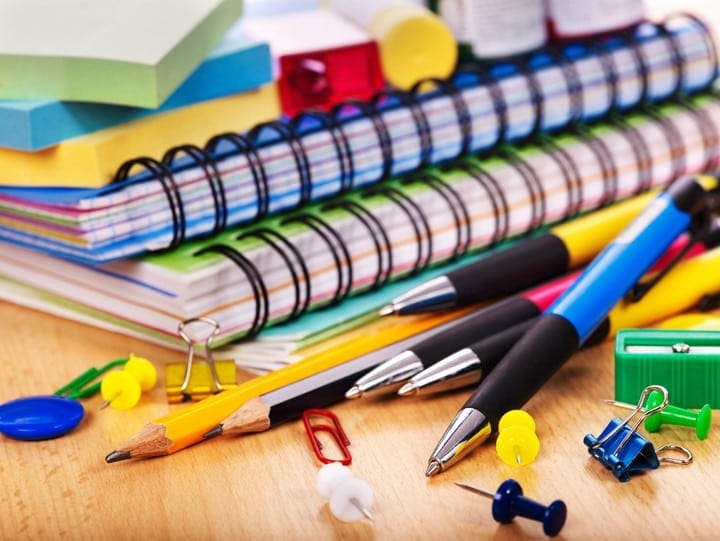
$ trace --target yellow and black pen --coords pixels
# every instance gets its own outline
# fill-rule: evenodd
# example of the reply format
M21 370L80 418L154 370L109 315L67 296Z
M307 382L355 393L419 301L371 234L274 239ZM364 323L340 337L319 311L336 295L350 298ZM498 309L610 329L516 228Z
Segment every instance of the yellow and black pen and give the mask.
M560 276L589 262L637 216L658 193L651 191L579 217L551 228L544 234L522 240L506 248L430 280L398 296L380 310L382 315L416 313L463 306L515 293Z

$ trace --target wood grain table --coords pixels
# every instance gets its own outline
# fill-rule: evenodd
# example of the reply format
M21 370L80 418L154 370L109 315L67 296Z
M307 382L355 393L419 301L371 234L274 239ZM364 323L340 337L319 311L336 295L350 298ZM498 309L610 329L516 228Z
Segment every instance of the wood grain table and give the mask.
M467 390L431 399L360 400L333 407L350 439L354 474L370 483L375 491L374 522L347 524L335 520L314 487L318 466L300 422L288 423L261 434L207 442L164 458L106 464L103 457L149 421L177 407L166 403L162 382L131 411L99 410L100 397L86 401L86 417L76 430L63 438L40 442L21 442L0 436L0 539L111 539L115 540L156 539L544 539L541 524L520 518L513 525L499 525L492 520L490 501L457 488L452 482L465 482L493 491L507 477L520 481L527 496L546 504L559 497L567 503L568 519L559 539L718 539L720 533L720 429L716 420L707 441L697 441L692 430L668 427L650 437L656 446L673 441L692 449L696 460L689 466L664 466L622 484L589 455L581 440L587 432L598 434L612 416L624 414L600 401L613 396L612 342L578 354L525 407L535 417L542 448L535 463L521 468L503 465L490 442L445 473L428 480L424 476L427 458L438 438L466 398ZM48 394L90 366L98 366L132 352L152 359L160 370L166 362L183 360L184 354L0 302L0 317L3 327L0 345L0 403L22 395ZM717 22L720 11L712 2L647 0L651 13L658 14L677 8L689 9Z
M518 479L527 495L546 504L559 497L568 505L568 520L560 539L716 539L720 528L720 428L716 420L707 440L697 441L691 429L665 427L650 438L657 445L676 441L692 450L696 458L690 466L664 466L622 484L589 455L581 440L586 432L597 434L613 416L624 414L600 401L613 395L612 342L576 355L525 407L535 418L542 449L534 464L516 468L502 463L489 442L447 472L428 480L423 476L428 456L441 433L467 396L467 391L426 399L358 400L333 407L350 439L354 473L375 488L374 522L347 524L336 521L314 487L318 467L301 422L293 422L260 434L206 442L165 458L105 464L104 456L150 420L180 406L168 406L161 381L133 410L100 409L99 396L85 402L87 416L75 431L60 439L25 443L0 436L0 539L397 539L544 538L540 523L522 519L507 527L493 522L489 500L454 487L455 480L494 490L506 478ZM152 359L161 370L163 363L182 360L184 354L0 302L0 319L5 325L0 348L0 402L24 395L48 393L86 369L133 352Z

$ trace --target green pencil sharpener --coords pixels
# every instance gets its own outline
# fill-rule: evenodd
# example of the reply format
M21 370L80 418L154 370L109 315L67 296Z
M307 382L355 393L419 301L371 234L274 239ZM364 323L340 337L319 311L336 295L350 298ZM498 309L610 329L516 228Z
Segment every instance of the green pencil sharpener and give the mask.
M645 329L625 329L618 332L615 343L615 400L636 404L642 391L649 385L661 385L667 388L672 404L684 408L699 408L708 403L714 410L720 408L720 331Z

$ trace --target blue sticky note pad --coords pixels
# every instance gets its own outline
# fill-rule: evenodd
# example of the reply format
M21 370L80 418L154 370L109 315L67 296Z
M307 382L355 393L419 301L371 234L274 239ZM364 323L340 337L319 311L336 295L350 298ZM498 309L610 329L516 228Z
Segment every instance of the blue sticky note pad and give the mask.
M150 115L188 105L253 89L272 81L272 62L268 44L245 37L239 26L235 25L213 51L158 109L153 109L82 102L42 101L20 101L0 100L0 147L31 151L38 150L57 144L65 140Z

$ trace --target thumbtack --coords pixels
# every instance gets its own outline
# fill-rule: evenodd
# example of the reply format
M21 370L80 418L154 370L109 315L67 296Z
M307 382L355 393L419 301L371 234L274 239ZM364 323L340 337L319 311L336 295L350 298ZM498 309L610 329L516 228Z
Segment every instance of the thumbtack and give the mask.
M498 425L498 436L496 442L496 450L502 461L509 465L523 465L533 463L540 449L540 443L535 431L535 423L533 417L528 413L522 410L511 410L502 416Z
M544 533L549 536L555 536L560 532L565 523L567 515L567 509L565 503L561 500L556 500L545 506L541 504L523 496L522 488L518 482L512 479L508 479L501 484L494 494L485 490L462 483L454 483L459 487L469 491L492 499L492 515L495 520L503 524L508 524L517 516L523 517L542 522Z
M649 432L657 432L663 424L695 427L697 438L701 440L705 439L709 432L712 422L712 410L709 404L705 404L698 412L671 405L667 405L664 409L646 418L644 422L645 429ZM645 410L652 410L663 403L663 396L661 392L657 391L651 391L645 403ZM625 403L612 400L606 400L605 402L621 407L629 409L634 409L635 405Z
M373 518L369 510L373 503L373 490L368 483L355 477L348 467L338 462L331 462L321 467L318 472L316 482L316 487L321 496L328 499L331 513L338 519L344 522L355 522L360 520L364 517L372 522Z
M111 406L116 409L130 409L138 403L142 392L151 389L157 381L157 372L153 364L145 358L138 357L131 353L122 370L110 371L103 379L100 386L100 391L104 401L101 405L101 409Z

